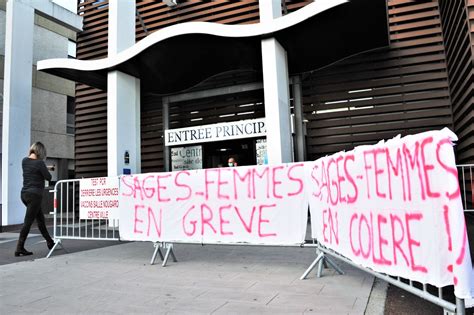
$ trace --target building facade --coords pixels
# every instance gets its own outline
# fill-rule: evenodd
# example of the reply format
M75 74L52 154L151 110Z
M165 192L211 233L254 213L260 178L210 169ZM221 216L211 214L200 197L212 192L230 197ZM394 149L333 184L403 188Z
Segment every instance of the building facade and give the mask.
M27 155L29 147L33 142L40 141L44 143L48 152L47 164L55 166L49 186L45 188L43 209L47 214L52 210L53 198L49 191L56 181L74 176L74 110L75 82L37 71L36 66L38 60L55 57L66 58L75 57L76 27L67 24L80 25L80 17L51 1L32 2L20 0L15 2L4 0L0 2L0 85L2 89L1 101L3 118L2 125L2 194L2 206L1 225L19 224L23 222L25 208L19 199L22 185L21 159Z
M472 24L474 4L473 0L428 0L422 1L400 0L377 0L385 5L388 29L388 43L385 47L346 57L342 60L290 76L288 90L290 94L290 111L292 115L292 160L310 160L342 150L349 150L358 145L374 143L400 134L404 135L448 127L458 135L459 139L456 149L458 163L474 163L473 49ZM173 168L173 163L194 163L201 167L217 167L226 163L227 156L234 156L241 161L239 165L265 163L265 136L214 142L189 143L181 146L165 146L165 130L171 130L262 118L266 116L262 71L242 67L226 71L204 78L194 85L183 90L163 93L140 91L140 152L141 172L161 171ZM264 1L247 1L231 2L171 1L157 2L136 0L135 42L139 43L158 30L177 24L194 21L247 25L261 22L261 6ZM75 145L76 173L78 177L107 176L107 90L78 83L76 87L76 132ZM108 57L109 2L86 0L79 3L78 12L84 19L84 31L78 34L77 59L94 60ZM184 50L170 55L157 55L169 63L178 65L198 51ZM308 5L314 1L282 1L281 14L286 16ZM308 58L314 50L314 58L321 58L320 48L315 48L319 38L310 39L304 58ZM192 67L178 75L184 80L194 71ZM200 160L192 162L186 156L200 153ZM172 162L173 156L184 156L181 162ZM331 36L331 28L325 31ZM359 16L364 20L371 17Z

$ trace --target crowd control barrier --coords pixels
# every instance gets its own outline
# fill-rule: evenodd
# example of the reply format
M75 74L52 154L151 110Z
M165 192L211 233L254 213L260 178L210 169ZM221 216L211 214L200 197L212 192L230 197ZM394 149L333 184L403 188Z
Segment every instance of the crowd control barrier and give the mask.
M317 257L310 266L299 279L305 280L312 270L317 267L317 278L321 277L322 275L323 266L329 263L340 275L342 272L337 265L334 265L328 256L333 257L348 264L402 289L414 295L426 300L443 308L444 310L444 314L449 314L466 315L465 299L455 298L453 301L452 287L437 287L430 285L419 283L414 281L388 275L366 268L355 263L351 260L330 249L329 249L318 243L316 251ZM451 291L448 293L445 291Z
M85 184L98 179L89 179L81 180L60 180L54 187L54 237L56 244L50 251L47 257L51 255L58 246L63 246L62 241L66 239L75 240L104 240L119 241L120 237L118 228L119 222L118 217L111 218L94 210L89 218L84 218L78 203L86 201L92 204L91 208L97 209L98 202L104 196L100 188L88 190L84 188ZM440 306L447 312L462 314L466 313L465 301L461 298L453 297L451 292L453 286L440 287L424 284L420 282L392 276L373 270L369 267L360 265L343 255L321 244L315 240L311 243L306 242L301 244L273 246L295 246L315 248L316 252L316 258L302 275L301 280L306 279L313 269L317 267L317 277L321 277L324 264L329 265L342 275L343 270L330 258L335 258L349 264L420 297ZM133 207L135 215L142 213L140 217L135 217L133 229L143 236L150 232L150 227L161 233L161 226L156 225L157 219L161 214L161 210L154 212L144 204L138 204ZM473 189L473 165L458 165L457 169L460 183L459 187L464 211L469 212L473 211L472 193ZM155 248L151 261L152 265L159 254L165 266L170 256L176 263L176 259L173 249L174 243L184 243L184 241L166 241L162 242L153 242ZM176 200L180 200L187 196L204 196L203 192L198 190L191 194L191 188L175 178L174 183L183 189L181 193L188 192L177 196ZM266 217L262 217L262 211L271 207L271 205L262 205L253 209L251 220L256 209L260 209L260 215L257 219L264 229L260 232L260 224L258 233L268 233L274 230L264 230L268 221ZM130 182L124 181L128 195L136 195L143 199L142 193L145 195L151 191L141 190L135 191L135 186ZM212 228L210 221L212 217L208 216L209 206L204 205L201 209L201 220L203 226L207 225L208 229ZM303 185L293 173L289 173L289 179L294 184L288 195L296 195L295 191ZM144 174L143 182L156 180L153 176L161 176L164 180L173 175L153 175ZM220 232L230 234L226 229L229 222L225 216L220 222ZM250 223L241 217L239 212L240 221L243 227L251 231ZM224 242L201 242L200 244L214 244L241 245L236 243L232 244ZM207 183L228 183L220 178L216 180L207 179ZM159 184L157 191L165 191L166 187ZM194 234L195 223L187 226ZM102 178L101 180L116 180L119 178ZM166 195L160 197L164 200L171 200ZM250 242L244 245L261 246ZM282 191L272 191L277 196ZM291 170L295 166L284 166ZM275 182L281 184L282 177ZM454 167L451 172L455 177ZM225 210L230 208L226 206L221 209ZM261 175L257 173L258 178L262 179ZM294 207L299 210L304 207ZM276 166L283 170L283 166ZM78 198L82 195L82 201ZM187 214L194 208L190 208ZM191 242L197 243L197 239ZM162 250L166 251L164 256ZM221 193L218 189L217 194ZM85 192L89 195L84 196Z
M55 245L48 253L47 257L48 259L58 246L60 246L67 251L61 242L66 239L73 240L120 241L118 226L118 219L110 220L106 218L102 218L80 219L79 208L79 192L81 179L73 179L71 180L62 180L57 182L52 191L54 194L54 237Z
M463 204L464 211L467 213L474 213L474 193L473 195L474 187L474 164L465 164L463 165L457 165L459 179L461 192L461 197Z

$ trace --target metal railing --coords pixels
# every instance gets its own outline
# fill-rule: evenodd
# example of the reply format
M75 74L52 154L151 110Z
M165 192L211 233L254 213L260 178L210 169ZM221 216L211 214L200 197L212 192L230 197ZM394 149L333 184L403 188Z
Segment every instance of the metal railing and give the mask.
M52 191L54 194L54 239L56 244L48 253L47 257L48 259L58 246L64 247L61 241L67 239L83 240L120 241L118 226L118 220L98 219L80 219L79 204L79 197L80 179L73 179L71 180L62 180L57 182Z
M399 277L392 276L372 270L372 269L356 264L351 260L336 252L316 242L316 253L317 257L310 266L303 274L300 278L302 280L308 276L312 269L317 268L317 277L321 277L323 268L326 263L329 263L338 273L343 274L339 267L335 266L328 257L329 256L333 257L374 276L428 301L441 307L444 309L444 314L448 313L460 315L466 315L465 300L453 296L453 286L437 287L417 282ZM311 246L310 244L304 244L307 246Z
M51 255L57 246L62 246L62 240L66 239L89 240L104 240L119 241L118 220L98 219L79 219L79 197L80 179L62 180L56 183L53 191L54 195L54 234L55 244L46 257ZM466 314L464 300L457 298L452 294L453 286L443 287L436 287L401 278L380 273L356 264L349 259L317 243L315 244L305 244L300 246L317 248L317 257L300 279L305 279L313 268L318 267L318 278L321 274L323 264L330 263L339 273L343 272L326 256L328 255L343 261L417 296L442 307L445 311L462 315ZM474 213L474 164L457 165L462 202L464 211ZM174 261L176 261L173 251L173 243L154 243L155 249L151 262L152 265L159 253L165 267L170 253ZM161 248L166 249L165 258L161 252Z
M473 195L474 187L474 164L466 164L462 165L457 165L458 174L460 187L461 191L461 196L463 207L465 212L470 212L474 213L474 193Z

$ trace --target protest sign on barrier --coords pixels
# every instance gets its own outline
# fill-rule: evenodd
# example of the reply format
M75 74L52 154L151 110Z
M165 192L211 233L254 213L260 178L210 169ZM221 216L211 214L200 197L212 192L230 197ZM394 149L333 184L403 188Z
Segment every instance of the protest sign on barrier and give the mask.
M444 129L395 139L373 145L356 147L353 151L337 153L306 164L306 180L311 213L312 236L321 243L357 263L377 271L435 285L439 287L454 284L456 297L469 298L473 295L471 281L472 269L453 148L453 142L458 139L450 130Z
M79 219L107 219L111 220L119 218L119 184L118 177L101 177L99 178L89 178L80 180L79 197Z
M310 162L273 165L142 174L121 177L119 197L120 207L120 234L122 239L167 242L287 245L303 244L305 236L308 204L310 205L312 236L323 245L348 258L359 265L380 272L438 286L454 285L456 297L469 299L473 294L471 278L473 274L452 142L458 139L451 131L445 129L390 140L369 146L360 146L349 152L342 152Z
M304 163L294 163L271 166L255 166L232 168L220 168L162 173L154 173L123 176L120 181L120 234L122 239L150 241L202 243L238 243L287 245L303 243L307 225L307 213L308 205L304 190Z

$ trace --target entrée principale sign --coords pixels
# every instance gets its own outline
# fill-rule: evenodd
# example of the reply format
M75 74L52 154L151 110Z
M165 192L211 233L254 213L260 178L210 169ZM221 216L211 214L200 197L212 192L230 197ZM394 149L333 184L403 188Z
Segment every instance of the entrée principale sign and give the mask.
M169 146L209 142L229 140L265 136L266 132L265 119L261 117L260 119L236 121L234 122L214 124L192 127L187 128L171 129L165 130L165 145Z

